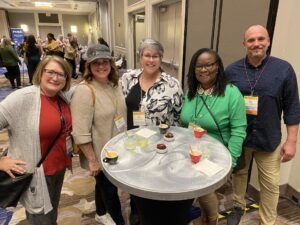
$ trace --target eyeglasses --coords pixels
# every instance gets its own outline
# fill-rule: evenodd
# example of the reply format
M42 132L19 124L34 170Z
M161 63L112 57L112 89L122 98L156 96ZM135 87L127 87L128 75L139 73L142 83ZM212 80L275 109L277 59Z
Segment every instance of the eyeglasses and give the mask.
M209 70L211 70L212 69L214 64L216 64L217 61L214 62L210 64L202 65L196 65L195 69L198 70L204 69Z
M45 69L43 70L48 77L53 78L56 76L57 78L61 80L65 80L67 76L63 73L57 72L53 70L47 69Z
M161 57L158 55L154 55L144 54L146 55L141 55L148 60L152 59L155 60L159 59Z

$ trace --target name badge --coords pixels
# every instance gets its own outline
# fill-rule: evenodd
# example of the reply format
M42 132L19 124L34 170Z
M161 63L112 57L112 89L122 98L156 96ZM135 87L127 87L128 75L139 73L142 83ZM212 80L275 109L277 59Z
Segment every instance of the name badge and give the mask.
M73 149L71 136L67 136L66 139L66 147L67 155L72 156L73 156Z
M123 130L121 129L124 128L125 124L125 121L123 115L120 115L116 117L115 116L114 121L116 126L119 131Z
M259 100L258 96L244 96L245 103L246 109L246 114L249 115L257 115L258 111L258 98Z
M145 112L139 111L134 111L133 114L133 125L136 126L144 126L146 125L146 121Z

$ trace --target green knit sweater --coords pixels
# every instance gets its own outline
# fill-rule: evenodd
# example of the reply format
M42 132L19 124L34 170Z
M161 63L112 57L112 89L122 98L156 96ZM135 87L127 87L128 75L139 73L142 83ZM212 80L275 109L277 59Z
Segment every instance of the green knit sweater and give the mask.
M232 158L232 166L236 167L237 158L241 155L243 141L246 136L246 128L247 124L244 100L238 88L233 85L228 84L226 88L224 96L211 96L202 95L215 117L220 127L224 140L224 144L230 151ZM198 93L190 102L186 93L184 100L180 118L183 126L187 127L190 121L207 130L208 135L210 135L222 142L222 139L217 127L212 117L204 105Z
M7 46L3 48L0 48L0 53L2 60L4 66L17 66L20 61L14 50L12 46Z

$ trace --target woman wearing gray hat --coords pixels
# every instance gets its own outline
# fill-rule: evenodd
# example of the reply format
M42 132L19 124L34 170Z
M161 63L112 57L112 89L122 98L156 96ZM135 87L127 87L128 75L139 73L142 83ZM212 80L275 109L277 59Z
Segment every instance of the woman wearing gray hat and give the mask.
M71 108L73 127L72 135L75 142L83 152L84 158L81 154L81 165L90 171L90 175L95 177L96 181L95 193L96 213L95 220L103 224L110 225L114 224L121 225L125 224L124 220L122 216L120 202L118 196L117 189L104 175L99 163L101 150L106 142L119 133L126 130L125 122L126 114L126 107L124 98L120 87L118 83L119 78L115 64L112 58L108 46L97 44L88 48L87 53L87 59L85 71L83 77L83 81L75 89L71 102Z

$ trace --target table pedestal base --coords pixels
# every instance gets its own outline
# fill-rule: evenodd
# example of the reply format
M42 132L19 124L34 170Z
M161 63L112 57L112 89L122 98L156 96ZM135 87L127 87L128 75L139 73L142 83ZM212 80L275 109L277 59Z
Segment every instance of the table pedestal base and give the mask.
M188 225L188 214L193 202L193 199L177 201L163 201L147 199L132 195L131 197L134 201L136 205L139 216L141 221L141 225L164 225L168 224L177 225Z

